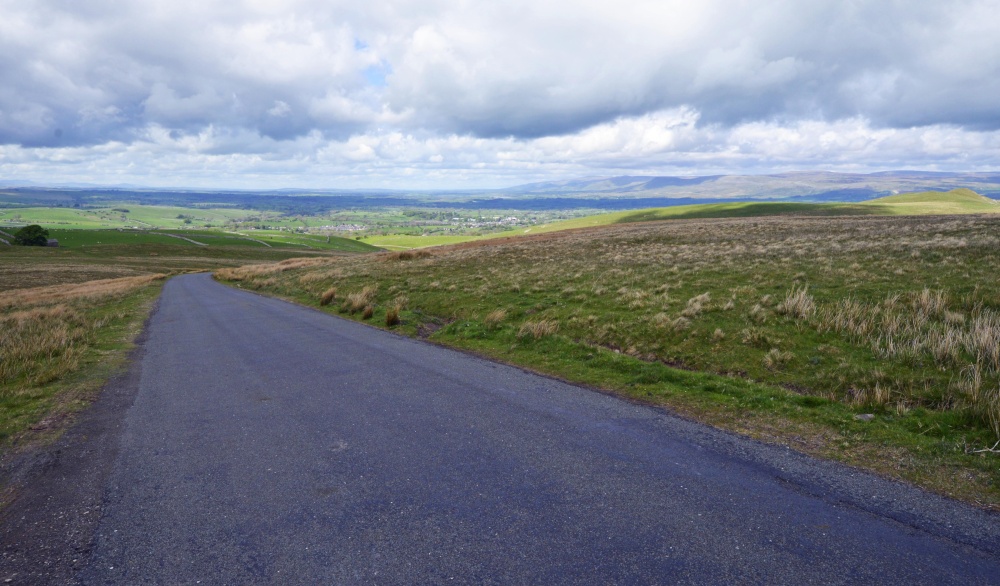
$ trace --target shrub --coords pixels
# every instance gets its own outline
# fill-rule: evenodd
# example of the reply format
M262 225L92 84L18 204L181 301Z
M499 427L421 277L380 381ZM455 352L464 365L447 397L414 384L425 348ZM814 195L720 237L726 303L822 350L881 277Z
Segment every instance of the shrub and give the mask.
M47 246L49 231L38 225L34 224L23 227L14 233L14 240L15 244L25 246Z

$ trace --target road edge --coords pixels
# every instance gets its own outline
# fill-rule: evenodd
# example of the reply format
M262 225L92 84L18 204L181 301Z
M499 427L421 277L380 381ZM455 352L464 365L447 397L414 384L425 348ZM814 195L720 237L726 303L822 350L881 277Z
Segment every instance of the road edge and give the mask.
M76 421L53 443L36 447L17 457L0 471L7 482L14 486L15 496L0 514L0 580L13 583L73 584L78 571L86 566L95 542L96 529L101 517L105 485L118 455L120 438L125 426L125 417L138 393L146 342L151 321L158 311L161 300L157 297L127 357L125 366L105 383L95 401L78 415Z

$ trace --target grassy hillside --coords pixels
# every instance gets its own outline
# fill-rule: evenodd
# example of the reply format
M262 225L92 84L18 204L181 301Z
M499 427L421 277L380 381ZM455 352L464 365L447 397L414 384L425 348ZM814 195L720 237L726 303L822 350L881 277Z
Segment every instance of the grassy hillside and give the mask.
M775 216L755 218L693 219L683 222L629 223L418 251L296 262L219 271L219 276L234 283L389 327L658 404L726 428L861 466L994 507L1000 507L1000 455L984 451L1000 439L1000 294L994 286L1000 216L852 217ZM854 418L872 414L872 422Z
M677 219L757 217L783 215L822 216L879 215L937 215L991 213L1000 213L1000 203L967 189L958 189L948 192L926 192L901 194L852 204L834 203L743 202L737 203L702 204L613 213L587 217L540 227L539 232L623 223Z
M391 249L421 248L440 245L534 234L542 234L565 230L595 227L626 223L688 219L766 217L771 216L880 216L903 215L938 215L1000 213L1000 203L967 189L957 189L949 192L927 192L902 194L856 203L753 202L699 204L626 211L595 215L481 236L422 237L418 236L387 236L366 238L365 242Z
M907 193L880 198L865 202L861 205L878 208L878 213L888 215L940 215L957 214L1000 213L1000 202L983 196L969 189L957 189L947 192L929 192Z

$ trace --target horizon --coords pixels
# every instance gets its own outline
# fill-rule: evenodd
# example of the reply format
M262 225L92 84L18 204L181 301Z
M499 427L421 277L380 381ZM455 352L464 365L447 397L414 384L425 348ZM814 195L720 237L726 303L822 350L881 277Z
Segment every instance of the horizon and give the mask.
M712 178L748 178L783 177L801 175L821 175L863 177L882 177L897 176L902 179L915 179L921 174L944 178L960 176L992 178L993 173L986 171L929 171L914 169L888 169L864 173L817 170L801 170L777 173L690 175L598 175L561 178L496 187L472 187L414 188L402 186L382 187L363 187L359 186L337 187L303 187L289 186L265 188L233 187L202 187L187 185L160 185L106 184L79 182L38 182L0 179L0 189L18 189L85 190L158 191L197 192L274 193L278 192L345 193L369 192L429 194L457 194L493 193L542 185L591 181L596 182L620 179L646 180L663 178L689 180Z

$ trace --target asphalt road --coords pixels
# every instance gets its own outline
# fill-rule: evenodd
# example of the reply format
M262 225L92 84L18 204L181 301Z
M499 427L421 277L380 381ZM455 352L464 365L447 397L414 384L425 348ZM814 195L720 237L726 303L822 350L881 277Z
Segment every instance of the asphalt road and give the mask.
M425 584L429 583L742 584L1000 584L1000 518L901 484L724 433L640 405L214 283L206 274L177 277L168 282L134 365L94 410L104 422L71 433L28 494L3 520L4 574L16 583L161 584Z

